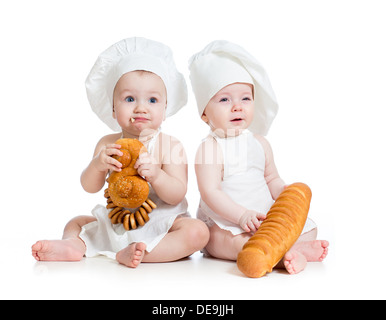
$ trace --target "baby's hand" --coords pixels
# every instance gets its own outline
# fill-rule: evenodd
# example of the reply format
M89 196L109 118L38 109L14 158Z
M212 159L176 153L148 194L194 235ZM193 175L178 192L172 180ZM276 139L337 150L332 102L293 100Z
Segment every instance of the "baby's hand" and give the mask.
M117 155L117 156L121 156L124 154L119 150L122 146L115 144L109 144L104 147L103 147L99 153L94 159L96 168L100 171L104 171L111 170L119 172L121 171L122 164L117 160L112 157L112 156Z
M155 181L158 177L161 171L161 169L157 163L156 159L148 153L146 152L141 154L140 154L134 166L134 169L137 169L138 174L144 178L147 182L151 183Z
M266 219L266 215L251 210L247 210L241 217L239 221L239 226L240 224L241 228L247 232L256 232L257 230L260 226L262 221Z

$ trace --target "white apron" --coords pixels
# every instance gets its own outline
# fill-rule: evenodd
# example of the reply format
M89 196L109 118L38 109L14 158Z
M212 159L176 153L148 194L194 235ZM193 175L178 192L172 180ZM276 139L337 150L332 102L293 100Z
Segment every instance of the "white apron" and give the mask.
M223 153L224 165L224 176L221 184L222 190L233 199L237 203L250 210L266 214L274 203L264 176L265 166L265 155L263 147L260 143L249 130L244 130L241 134L235 137L221 138L216 135L212 132L209 138L213 137L220 146ZM245 232L240 226L233 223L217 214L201 199L197 214L197 217L206 223L210 227L215 223L221 228L230 231L234 236ZM312 220L308 219L302 233L306 233L316 227Z

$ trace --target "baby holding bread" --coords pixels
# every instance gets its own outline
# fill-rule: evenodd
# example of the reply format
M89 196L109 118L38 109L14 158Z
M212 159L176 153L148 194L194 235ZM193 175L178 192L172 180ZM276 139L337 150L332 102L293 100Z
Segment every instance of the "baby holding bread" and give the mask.
M214 41L192 57L189 63L191 81L201 119L210 126L210 132L197 151L195 168L201 199L197 214L198 218L206 223L210 231L210 239L203 252L213 257L235 261L246 242L259 227L274 202L286 187L285 183L280 177L275 164L271 146L265 137L278 110L276 99L267 75L260 63L251 55L238 45L225 41ZM285 268L291 274L295 274L303 270L309 261L321 261L327 256L329 242L316 240L317 228L312 219L307 219L302 234L294 246L287 252L278 266Z

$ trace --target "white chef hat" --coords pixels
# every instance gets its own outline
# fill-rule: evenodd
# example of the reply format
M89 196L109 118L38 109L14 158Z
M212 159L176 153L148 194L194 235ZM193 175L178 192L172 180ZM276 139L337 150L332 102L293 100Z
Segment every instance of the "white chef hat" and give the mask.
M267 134L271 124L277 113L278 109L276 98L265 70L255 58L238 45L225 41L214 41L208 45L200 52L192 56L189 61L190 77L193 90L195 95L200 117L201 117L208 103L216 93L226 86L237 82L246 83L251 83L254 87L254 104L255 106L254 119L249 128L252 132L263 135Z
M92 109L104 123L108 125L113 131L120 131L121 129L118 123L112 116L113 108L113 94L116 84L122 75L128 72L140 70L148 71L156 74L162 79L166 88L167 96L167 102L166 117L173 115L187 103L187 88L185 80L182 74L178 72L173 59L173 55L171 49L167 46L159 42L137 37L122 40L113 45L99 55L85 82L88 99Z

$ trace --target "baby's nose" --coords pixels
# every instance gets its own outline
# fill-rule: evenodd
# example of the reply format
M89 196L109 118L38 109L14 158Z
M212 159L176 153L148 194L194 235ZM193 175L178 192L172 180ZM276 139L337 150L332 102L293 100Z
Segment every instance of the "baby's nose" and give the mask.
M234 111L238 111L242 110L242 104L239 102L234 102L232 108L233 113Z
M134 109L135 112L137 113L142 112L146 112L147 109L146 108L145 104L140 101L136 104L136 105Z

